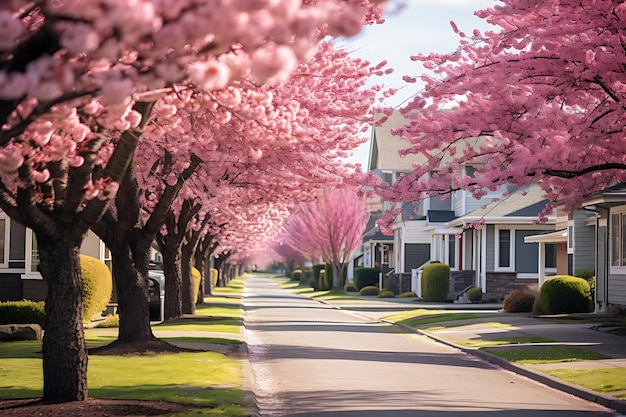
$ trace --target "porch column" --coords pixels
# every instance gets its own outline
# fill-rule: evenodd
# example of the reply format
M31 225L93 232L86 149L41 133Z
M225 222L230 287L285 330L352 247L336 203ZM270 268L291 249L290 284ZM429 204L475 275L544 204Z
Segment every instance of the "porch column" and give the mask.
M545 245L544 241L539 243L538 254L538 288L539 290L545 281Z
M486 272L487 268L487 233L485 229L480 230L480 240L481 238L480 245L480 286L483 290L483 293L487 292Z

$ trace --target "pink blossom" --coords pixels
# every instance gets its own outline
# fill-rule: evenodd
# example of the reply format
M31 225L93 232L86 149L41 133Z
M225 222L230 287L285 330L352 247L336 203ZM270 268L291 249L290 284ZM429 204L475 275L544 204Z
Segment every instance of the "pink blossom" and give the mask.
M230 79L231 73L229 67L217 60L213 59L205 62L196 62L191 65L188 70L189 75L192 81L196 83L199 87L205 91L209 91L220 90L226 87Z
M0 175L9 177L15 175L18 169L24 162L24 158L22 154L22 149L12 143L11 143L6 146L0 149Z
M14 16L8 11L4 10L0 10L0 50L8 51L14 47L18 38L24 33L24 25L22 21Z

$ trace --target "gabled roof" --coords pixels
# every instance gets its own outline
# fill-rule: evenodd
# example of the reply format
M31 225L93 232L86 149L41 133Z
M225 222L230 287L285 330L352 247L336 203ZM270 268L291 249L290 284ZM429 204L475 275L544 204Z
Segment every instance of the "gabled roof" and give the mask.
M584 200L583 206L590 206L602 204L609 205L615 205L622 204L626 203L626 183L618 183L599 192L588 198Z
M416 155L402 157L398 154L400 150L409 148L411 145L409 141L403 138L391 134L391 130L408 124L410 121L400 114L399 110L396 109L383 124L372 128L368 171L375 169L401 171L409 171L413 169L413 164L418 161Z
M536 184L519 189L507 197L489 203L484 206L454 220L449 223L450 226L455 226L467 224L483 219L488 223L501 223L524 224L531 223L537 220L538 213L544 208L548 201L544 196L544 191L537 185ZM550 223L555 222L552 218Z

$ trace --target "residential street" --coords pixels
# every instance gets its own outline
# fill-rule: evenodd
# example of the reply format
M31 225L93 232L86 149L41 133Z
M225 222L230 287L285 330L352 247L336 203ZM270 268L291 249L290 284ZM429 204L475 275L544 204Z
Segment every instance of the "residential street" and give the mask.
M450 347L439 344L426 337L413 334L402 334L392 327L361 315L332 308L317 301L295 295L279 286L271 279L255 276L247 280L244 296L246 335L250 359L249 382L256 394L260 416L432 417L585 417L613 415L609 410L545 386L502 369Z

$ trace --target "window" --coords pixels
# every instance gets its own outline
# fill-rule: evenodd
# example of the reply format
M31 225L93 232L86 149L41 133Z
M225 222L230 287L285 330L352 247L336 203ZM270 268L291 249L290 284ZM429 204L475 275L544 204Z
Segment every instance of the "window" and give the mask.
M454 235L447 235L448 245L447 251L448 261L449 266L453 269L457 268L456 263L456 240Z
M495 258L495 266L496 270L513 270L514 267L513 262L514 231L510 229L502 229L496 228Z
M30 272L38 272L38 266L40 262L37 241L34 231L27 229L30 234L31 232L31 255Z
M7 261L7 257L5 253L6 252L8 239L7 238L8 235L7 220L6 218L1 218L0 221L0 264L5 264Z
M610 250L611 258L611 266L626 266L626 212L622 212L620 213L613 213L610 218L611 223L610 227L611 239L611 246Z
M552 243L545 243L545 269L557 269L557 245Z

